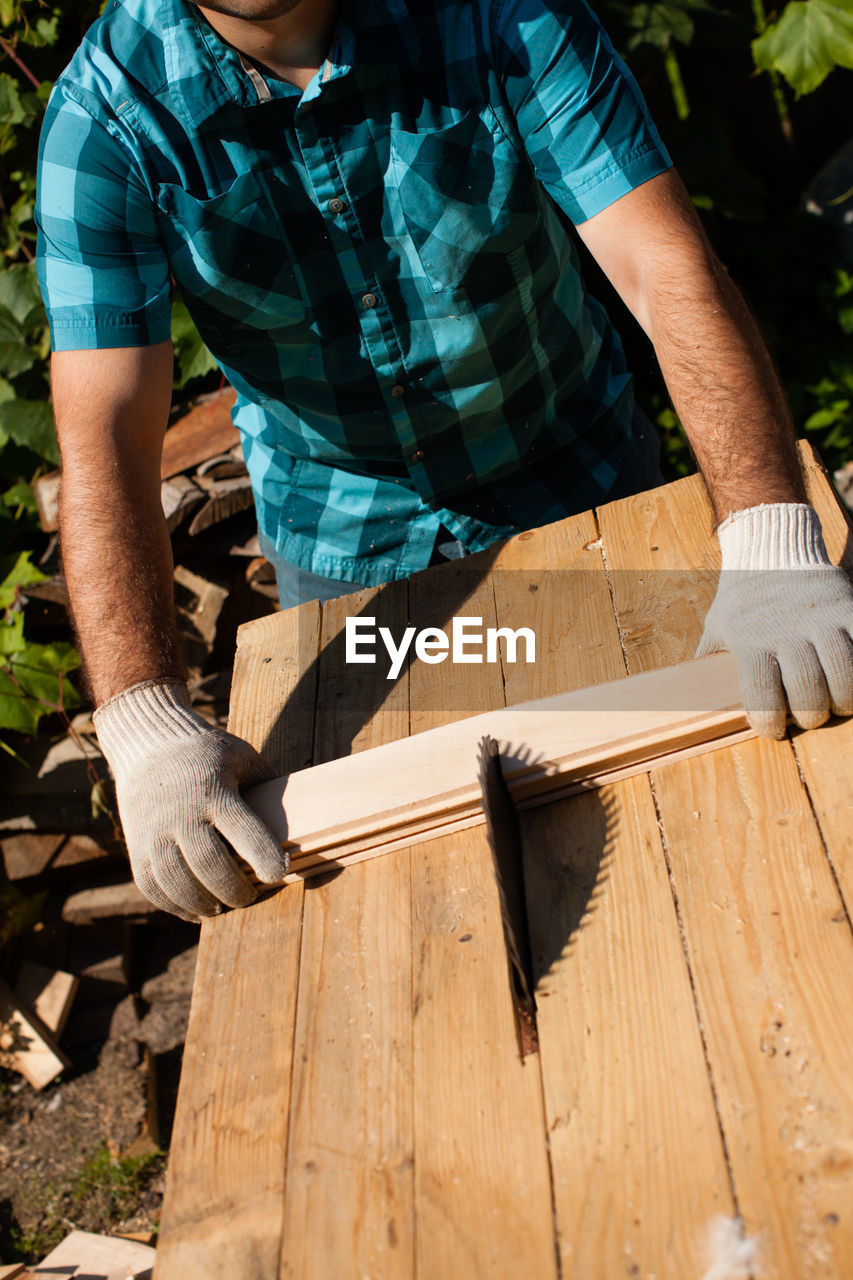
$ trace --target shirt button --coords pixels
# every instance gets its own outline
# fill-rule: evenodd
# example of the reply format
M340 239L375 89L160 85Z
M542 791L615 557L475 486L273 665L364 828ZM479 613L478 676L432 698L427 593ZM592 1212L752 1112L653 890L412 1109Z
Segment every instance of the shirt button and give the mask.
M416 450L411 456L411 462L417 462L421 461L424 457L424 451L420 450Z
M362 304L365 308L374 308L377 304L377 297L371 293L367 293L361 298Z
M338 198L332 198L328 203L328 208L332 213L337 214L341 213L344 209L344 202Z
M402 398L405 394L405 388L401 385L397 384L391 388L391 396L395 398Z

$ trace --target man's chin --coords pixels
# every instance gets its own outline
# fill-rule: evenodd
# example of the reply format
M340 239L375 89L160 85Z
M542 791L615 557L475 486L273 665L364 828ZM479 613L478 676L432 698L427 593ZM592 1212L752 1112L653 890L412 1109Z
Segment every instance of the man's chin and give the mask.
M256 22L261 21L271 21L283 16L298 7L302 0L186 0L197 8L233 18Z

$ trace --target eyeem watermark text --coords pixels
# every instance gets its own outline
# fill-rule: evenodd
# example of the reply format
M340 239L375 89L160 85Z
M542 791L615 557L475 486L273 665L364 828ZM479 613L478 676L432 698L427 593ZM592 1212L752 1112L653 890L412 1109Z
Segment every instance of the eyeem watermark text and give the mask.
M345 663L375 664L377 660L377 640L381 641L390 660L388 679L396 679L413 644L415 656L424 663L437 664L449 658L454 663L496 663L500 661L499 641L504 640L506 662L517 662L520 645L523 641L524 662L535 663L535 634L532 629L523 627L516 630L506 627L484 629L482 617L459 616L452 619L450 636L441 628L427 627L419 631L413 626L406 627L398 644L388 627L376 627L376 617L347 617L345 625Z

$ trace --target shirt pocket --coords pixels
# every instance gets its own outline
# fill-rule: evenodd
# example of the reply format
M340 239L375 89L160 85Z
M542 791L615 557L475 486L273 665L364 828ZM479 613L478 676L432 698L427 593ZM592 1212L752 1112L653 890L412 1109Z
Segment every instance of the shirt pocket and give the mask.
M391 166L405 228L424 273L434 292L466 290L476 302L484 290L488 297L490 270L496 255L502 257L523 245L540 221L538 192L530 166L507 138L490 107L480 115L472 111L456 122L435 131L414 133L393 129L390 134Z
M200 324L213 338L218 334L230 341L235 337L234 324L267 331L301 324L305 318L305 306L286 232L272 202L264 175L246 171L222 194L201 200L174 184L162 184L157 199L164 221L171 269L185 299Z

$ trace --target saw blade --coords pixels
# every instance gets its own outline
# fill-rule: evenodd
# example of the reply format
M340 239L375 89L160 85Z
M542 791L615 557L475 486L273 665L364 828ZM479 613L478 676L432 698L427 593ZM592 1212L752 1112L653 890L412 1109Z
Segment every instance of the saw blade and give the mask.
M516 1013L520 1049L523 1056L538 1049L535 1016L534 982L523 868L522 844L517 812L503 774L498 743L486 734L479 743L479 775L482 803L498 889L504 934L507 952L510 983Z

